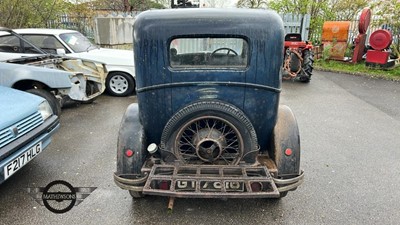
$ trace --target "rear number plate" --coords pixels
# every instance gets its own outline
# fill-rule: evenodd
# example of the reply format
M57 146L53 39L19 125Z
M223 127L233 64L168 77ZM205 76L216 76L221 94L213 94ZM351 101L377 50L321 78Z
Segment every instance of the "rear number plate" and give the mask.
M41 153L42 149L42 143L40 142L34 146L23 153L16 158L4 167L4 180L5 180L12 175L22 167L25 165L40 153Z

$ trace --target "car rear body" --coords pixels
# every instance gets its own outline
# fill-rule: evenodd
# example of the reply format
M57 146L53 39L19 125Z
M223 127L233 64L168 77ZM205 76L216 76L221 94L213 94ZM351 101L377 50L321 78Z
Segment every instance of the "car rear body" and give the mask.
M134 26L134 48L138 103L131 104L127 109L120 126L117 148L117 170L114 175L114 180L119 187L129 190L133 197L140 197L144 195L157 195L174 197L213 198L277 198L285 196L288 191L294 190L302 183L304 174L300 168L300 139L296 120L290 108L279 104L284 33L282 20L276 13L264 10L178 9L180 10L153 10L141 13L136 19Z

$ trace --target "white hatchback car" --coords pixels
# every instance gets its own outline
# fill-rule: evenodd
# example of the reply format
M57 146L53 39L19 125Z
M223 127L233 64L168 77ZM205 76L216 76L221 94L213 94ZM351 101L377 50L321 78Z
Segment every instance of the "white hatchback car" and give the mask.
M135 75L133 55L133 51L101 48L93 44L82 34L74 30L52 29L15 29L14 31L23 36L32 43L49 53L56 54L65 54L68 56L98 61L106 63L106 67L109 72L106 79L106 88L109 94L116 96L126 96L132 93L135 89Z

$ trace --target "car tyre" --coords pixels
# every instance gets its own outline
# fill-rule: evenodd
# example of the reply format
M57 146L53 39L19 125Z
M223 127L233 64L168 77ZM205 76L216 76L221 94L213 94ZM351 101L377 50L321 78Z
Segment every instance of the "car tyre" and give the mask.
M129 192L132 198L143 198L144 196L145 195L141 192L140 192L129 190Z
M161 152L166 161L174 160L175 157L185 162L182 152L187 151L178 149L178 143L181 137L185 139L182 132L189 124L193 125L192 121L199 121L203 123L208 120L217 120L217 123L223 121L238 132L236 133L238 141L238 146L246 146L238 149L236 158L226 163L235 165L242 161L250 164L255 163L259 149L256 132L250 121L241 110L234 106L233 105L218 101L201 101L189 105L183 108L173 115L164 128L161 139ZM197 154L197 161L201 162L201 158L199 154ZM209 126L204 126L199 129L203 130ZM200 133L198 132L193 134L192 138ZM220 159L221 158L224 153L221 153Z
M28 92L41 97L47 100L55 115L60 116L61 112L61 105L59 101L57 100L55 96L48 91L43 89L30 89L26 91Z
M130 94L134 91L135 86L135 82L132 76L126 73L120 72L112 72L107 76L106 83L106 89L109 94L115 96L121 97L126 96Z
M283 191L285 192L280 192L280 194L279 199L280 199L287 196L288 192L289 191Z

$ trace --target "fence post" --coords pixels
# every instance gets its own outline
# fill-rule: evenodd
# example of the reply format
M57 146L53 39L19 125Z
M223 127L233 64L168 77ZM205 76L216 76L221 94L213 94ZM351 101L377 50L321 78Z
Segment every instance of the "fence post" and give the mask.
M280 14L281 17L283 21L284 25L285 34L290 33L300 33L302 37L302 40L308 40L309 36L310 21L311 17L309 14L302 15L288 14Z
M311 18L310 14L305 14L302 21L301 30L302 28L301 33L301 35L303 40L308 40L309 38L309 37L310 23Z

